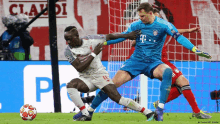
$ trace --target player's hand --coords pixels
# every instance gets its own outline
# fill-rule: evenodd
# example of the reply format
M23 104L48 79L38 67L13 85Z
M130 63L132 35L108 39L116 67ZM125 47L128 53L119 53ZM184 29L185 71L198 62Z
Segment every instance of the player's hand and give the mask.
M135 40L141 33L141 30L135 30L137 31L133 31L126 35L129 36L127 38L131 40Z
M204 52L195 47L193 49L194 54L195 53L199 56L204 57L208 59L211 59L213 57L207 53Z
M200 27L194 27L196 28L191 28L187 31L190 33L196 32L200 32L201 31Z
M103 49L103 43L99 43L94 49L94 52L97 56Z

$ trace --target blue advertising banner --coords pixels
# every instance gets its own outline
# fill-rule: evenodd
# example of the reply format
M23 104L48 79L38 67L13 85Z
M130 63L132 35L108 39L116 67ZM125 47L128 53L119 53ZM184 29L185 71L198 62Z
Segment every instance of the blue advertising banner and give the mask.
M54 112L53 98L52 81L51 68L50 61L0 61L0 113L11 112L19 112L21 106L25 104L30 104L36 107L39 112ZM215 100L211 100L210 96L210 92L214 90L220 90L220 75L219 71L220 67L220 62L192 62L189 66L188 62L175 62L175 65L182 71L184 76L189 79L190 85L192 90L195 95L199 108L209 112L216 112L216 104ZM59 64L60 86L61 96L62 112L71 112L75 107L68 95L66 89L66 85L70 80L79 76L77 71L66 61L60 61ZM165 107L167 112L191 112L191 108L183 96L179 96L181 97L171 102L167 103ZM154 109L152 105L153 102L159 99L159 91L160 81L156 80L150 80L149 78L148 83L148 102L148 108L153 110ZM118 112L117 110L124 107L118 106L120 105L112 106L117 108L111 108L111 102L105 102L95 110L100 113L100 108L104 105L107 112ZM127 83L124 88L128 87L131 88L135 86L141 86L136 84ZM125 94L125 97L129 97L129 91L127 94L127 91L118 89L121 94ZM103 60L103 65L107 68L108 66L108 62ZM194 64L199 68L190 67ZM94 92L89 95L94 95L98 92ZM137 80L136 83L140 83ZM84 94L85 97L88 94ZM78 111L77 107L75 111ZM121 112L126 112L122 110Z

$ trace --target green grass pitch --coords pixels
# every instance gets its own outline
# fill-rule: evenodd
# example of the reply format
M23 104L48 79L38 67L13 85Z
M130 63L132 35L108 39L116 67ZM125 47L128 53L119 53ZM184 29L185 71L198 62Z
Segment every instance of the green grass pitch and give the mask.
M77 123L84 124L88 124L86 123L93 124L144 124L142 123L151 124L156 124L160 123L167 124L188 124L209 123L218 123L220 124L220 113L215 113L209 114L213 117L210 119L200 119L192 118L192 114L190 113L165 113L164 116L164 120L163 122L159 122L155 121L147 122L145 116L144 116L140 113L94 113L93 118L91 122L77 122L72 120L72 115L73 117L74 113L38 113L36 117L33 121L23 121L20 116L19 113L0 113L0 124L79 124Z

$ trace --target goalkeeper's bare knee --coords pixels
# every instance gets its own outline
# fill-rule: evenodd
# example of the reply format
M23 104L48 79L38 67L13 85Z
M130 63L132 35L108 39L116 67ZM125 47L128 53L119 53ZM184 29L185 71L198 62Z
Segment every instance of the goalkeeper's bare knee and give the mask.
M112 80L116 86L117 87L119 87L130 80L131 80L131 77L129 73L125 71L119 70L113 78Z

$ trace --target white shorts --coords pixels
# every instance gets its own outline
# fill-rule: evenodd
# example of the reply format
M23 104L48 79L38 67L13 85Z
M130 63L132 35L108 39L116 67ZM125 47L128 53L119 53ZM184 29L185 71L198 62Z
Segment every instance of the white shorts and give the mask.
M105 86L109 84L114 84L112 80L110 79L108 74L98 74L96 75L91 75L87 77L84 76L80 76L79 79L83 81L89 88L90 89L89 92L95 91L97 88L101 89Z

